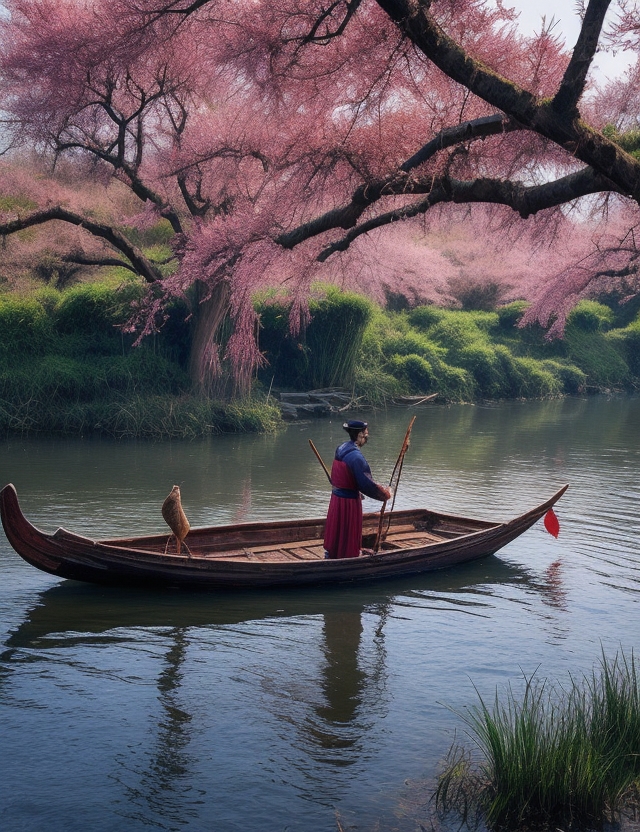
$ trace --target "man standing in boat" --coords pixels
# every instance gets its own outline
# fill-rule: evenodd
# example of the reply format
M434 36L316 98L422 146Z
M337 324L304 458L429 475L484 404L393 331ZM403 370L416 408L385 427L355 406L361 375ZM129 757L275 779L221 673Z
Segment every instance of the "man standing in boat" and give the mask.
M332 559L358 557L361 551L363 518L362 501L364 495L380 501L388 501L392 495L390 489L375 482L372 477L370 466L360 450L368 442L368 423L360 420L351 420L343 425L350 438L336 449L331 471L332 494L328 511L324 539L325 557Z

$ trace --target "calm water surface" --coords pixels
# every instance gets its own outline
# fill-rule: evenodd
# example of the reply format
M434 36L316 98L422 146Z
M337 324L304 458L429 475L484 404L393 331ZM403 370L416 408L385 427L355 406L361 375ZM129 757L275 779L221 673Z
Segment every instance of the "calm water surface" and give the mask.
M560 679L590 671L602 653L638 647L640 587L640 438L640 399L624 397L471 407L429 407L371 415L367 455L377 478L388 480L410 417L418 414L395 506L425 507L504 520L540 502L567 481L571 486L557 509L562 529L557 541L539 524L492 559L432 575L356 588L232 594L120 591L60 581L20 561L0 531L0 828L7 831L205 830L219 832L333 832L342 829L414 831L427 822L427 805L437 768L463 724L455 712L477 702L475 689L489 697L509 684L520 690L524 674ZM326 478L307 444L310 437L328 463L344 434L337 419L292 426L277 436L225 437L190 443L116 443L107 441L14 439L0 443L0 481L15 483L26 515L47 532L59 526L97 537L165 531L159 507L174 483L179 483L191 525L323 515L329 499Z

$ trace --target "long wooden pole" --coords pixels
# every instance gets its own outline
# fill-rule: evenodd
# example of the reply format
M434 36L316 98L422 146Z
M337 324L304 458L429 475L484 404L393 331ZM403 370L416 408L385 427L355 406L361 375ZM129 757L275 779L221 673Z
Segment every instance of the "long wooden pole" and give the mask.
M309 443L312 450L316 456L322 467L330 483L331 483L331 476L329 471L311 439L308 439Z
M391 488L397 471L398 473L390 512L392 512L395 504L395 499L399 483L402 470L404 457L408 449L410 436L416 416L413 416L410 422L404 438L402 446L389 481L389 488ZM384 538L382 531L384 517L387 501L384 501L381 509L378 530L374 547L374 552L377 552L381 543Z

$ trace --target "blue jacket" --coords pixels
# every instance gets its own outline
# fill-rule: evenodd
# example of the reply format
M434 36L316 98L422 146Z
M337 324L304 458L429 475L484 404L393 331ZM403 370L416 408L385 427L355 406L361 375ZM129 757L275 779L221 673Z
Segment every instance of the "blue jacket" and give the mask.
M341 488L333 488L332 493L339 497L355 498L359 496L360 492L376 500L384 501L385 497L380 487L373 479L370 466L357 445L353 441L349 440L339 446L335 453L335 460L346 464L353 476L358 487L358 491Z

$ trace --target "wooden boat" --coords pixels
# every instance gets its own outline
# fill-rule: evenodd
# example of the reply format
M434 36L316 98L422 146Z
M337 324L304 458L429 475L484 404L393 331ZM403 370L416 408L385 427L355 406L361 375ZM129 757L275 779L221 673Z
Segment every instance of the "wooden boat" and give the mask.
M567 484L546 501L522 515L507 522L487 521L439 513L426 509L412 509L392 512L388 531L377 553L345 560L325 560L322 545L325 518L249 523L192 529L187 538L190 552L177 555L167 534L128 538L95 540L77 535L60 528L53 534L44 533L31 524L21 512L15 487L8 483L0 493L0 514L7 538L18 554L31 565L56 576L99 584L178 587L193 589L228 589L336 584L418 574L467 562L493 554L525 532L557 502L567 489ZM374 547L379 523L379 514L365 514L363 528L363 547Z

